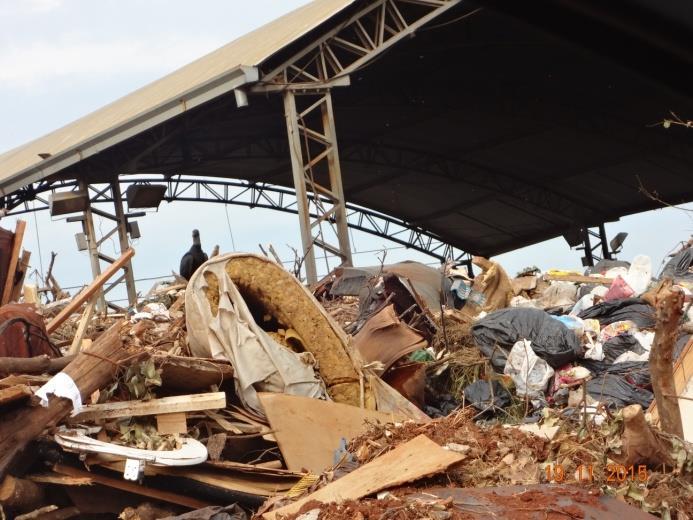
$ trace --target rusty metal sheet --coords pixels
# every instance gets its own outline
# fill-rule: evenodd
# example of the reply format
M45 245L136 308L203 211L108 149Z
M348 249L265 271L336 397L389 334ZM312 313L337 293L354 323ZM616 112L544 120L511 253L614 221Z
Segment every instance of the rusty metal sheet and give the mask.
M599 496L582 486L539 484L537 485L509 486L486 488L435 488L427 489L420 493L422 499L430 499L432 495L445 499L452 498L455 508L470 519L503 518L511 518L515 520L564 520L568 518L580 518L586 520L624 520L651 520L655 517L623 502L607 496Z
M51 357L58 357L61 353L49 342L43 318L34 309L32 305L24 304L8 304L0 307L0 357L32 357L45 354Z

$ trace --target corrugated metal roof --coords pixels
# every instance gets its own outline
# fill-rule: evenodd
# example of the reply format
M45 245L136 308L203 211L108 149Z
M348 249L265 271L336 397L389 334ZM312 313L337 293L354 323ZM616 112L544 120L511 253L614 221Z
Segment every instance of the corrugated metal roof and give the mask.
M114 102L51 133L0 155L0 195L5 195L29 183L38 181L80 160L217 96L257 79L256 67L272 55L318 26L354 2L356 0L316 0L222 47L154 82L149 84ZM51 154L43 160L38 154Z

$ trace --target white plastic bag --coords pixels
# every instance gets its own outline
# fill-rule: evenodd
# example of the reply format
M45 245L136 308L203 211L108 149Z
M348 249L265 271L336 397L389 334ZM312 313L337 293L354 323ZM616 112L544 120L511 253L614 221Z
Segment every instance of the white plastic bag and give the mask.
M646 291L651 280L652 272L652 267L650 257L643 255L637 255L633 260L627 274L623 276L624 279L637 296Z
M527 396L531 398L538 398L542 397L549 381L554 374L553 368L535 354L532 348L530 340L520 340L514 344L508 356L504 370L504 374L510 376L515 383L518 396Z
M595 342L588 347L584 355L584 359L590 359L598 361L602 361L604 358L604 354L603 350L602 343L598 342Z

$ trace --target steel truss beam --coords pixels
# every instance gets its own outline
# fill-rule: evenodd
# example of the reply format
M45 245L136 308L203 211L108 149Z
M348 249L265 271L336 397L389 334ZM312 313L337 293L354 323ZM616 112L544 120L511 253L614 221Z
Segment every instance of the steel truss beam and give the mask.
M124 253L129 247L127 216L124 211L122 193L117 182L104 187L91 185L82 180L74 185L89 195L89 204L81 217L73 217L69 220L80 220L86 237L93 278L98 277L101 273L101 261L112 264L117 260L112 258L101 251L102 244L112 236L118 234L120 254ZM137 295L131 259L122 268L122 275L95 294L97 312L105 312L107 304L119 310L123 310L105 301L105 295L124 280L126 284L129 305L134 308L137 304ZM103 234L102 238L97 238L93 218L94 214L113 222L115 227ZM114 215L93 206L97 202L111 202L114 206ZM37 198L41 203L45 200Z
M590 267L595 265L595 260L598 262L602 260L613 260L614 257L610 251L606 232L604 224L600 224L597 229L597 231L587 228L582 229L581 232L583 235L583 245L577 248L585 251L585 255L582 259L583 266ZM592 245L590 236L597 239L597 243ZM602 257L594 252L600 248Z
M351 265L351 255L333 109L330 87L349 85L349 74L359 69L402 39L413 34L416 30L460 2L462 0L372 0L345 22L328 31L287 60L264 73L259 83L251 89L255 92L283 92L284 105L294 185L296 191L305 269L307 281L313 283L317 282L316 247L340 257L343 265ZM332 223L337 245L329 244L323 229L323 223ZM312 199L317 214L311 219L308 192L320 195Z
M295 90L335 86L335 82L346 77L404 38L411 35L421 27L461 2L461 0L375 0L370 2L344 22L323 34L284 62L266 70L261 76L260 82L252 90L262 92L277 90Z
M298 108L297 96L290 90L284 94L285 111L294 184L296 191L297 203L307 283L317 283L317 269L315 259L315 246L340 258L342 265L352 265L351 249L348 231L345 200L343 188L331 96L330 92L319 94L306 94L299 96L306 108ZM329 243L322 225L331 225L338 243L336 246ZM308 192L321 195L312 199L317 215L311 219Z
M164 184L167 188L164 198L165 201L209 202L275 210L289 213L298 214L298 204L295 192L291 189L263 183L181 176L175 176L163 179L158 175L120 178L119 184L121 193L131 184ZM464 264L471 269L471 258L469 254L443 242L438 236L414 224L351 204L346 203L345 208L347 227L386 239L411 249L428 255L442 262L453 261ZM5 197L5 206L12 215L48 209L48 195L53 192L75 190L78 186L77 181L41 181ZM113 185L91 186L90 195L91 204L113 203ZM309 212L312 218L318 218L314 194L310 193L306 195L309 202ZM323 197L322 205L330 203Z

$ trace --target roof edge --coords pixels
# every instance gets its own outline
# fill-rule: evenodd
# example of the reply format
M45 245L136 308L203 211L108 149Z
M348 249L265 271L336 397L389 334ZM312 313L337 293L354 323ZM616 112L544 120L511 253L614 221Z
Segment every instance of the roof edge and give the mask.
M74 164L98 153L131 137L222 95L248 84L257 82L259 78L259 71L258 67L241 65L185 92L180 96L166 101L140 113L119 125L95 135L71 148L52 156L17 173L3 182L0 188L0 196L6 196L32 183L50 176Z

